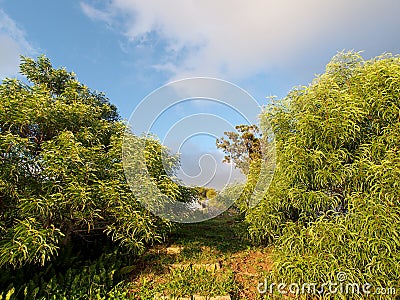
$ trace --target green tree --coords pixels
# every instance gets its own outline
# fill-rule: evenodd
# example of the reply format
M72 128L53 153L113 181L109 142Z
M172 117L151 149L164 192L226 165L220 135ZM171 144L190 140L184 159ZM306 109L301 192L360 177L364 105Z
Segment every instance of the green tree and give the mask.
M249 171L250 167L251 161L257 159L261 157L261 144L260 146L261 136L258 127L255 125L238 125L234 127L238 130L235 132L223 132L227 137L222 137L216 140L216 146L224 151L226 155L225 156L223 161L228 163L233 162L236 168L239 168L243 174L247 175Z
M400 255L400 184L400 57L387 55L366 61L357 53L338 53L326 67L326 72L317 78L308 86L295 89L277 105L269 106L262 115L271 122L275 134L277 150L277 167L273 181L267 193L258 206L248 211L246 217L250 234L256 239L275 243L273 282L337 282L336 273L345 272L350 283L369 283L376 287L398 286ZM343 299L344 295L339 293L327 297ZM350 298L362 298L366 295L354 294Z
M161 239L171 224L156 217L144 209L132 194L126 182L121 159L122 142L126 127L119 118L116 107L110 103L104 94L92 91L77 80L74 74L62 69L54 69L46 57L42 56L35 60L23 57L20 67L22 74L26 76L28 84L16 79L5 79L0 87L0 265L9 264L16 266L28 263L43 264L57 254L59 247L68 243L73 235L87 236L93 233L105 232L117 242L136 252L142 251L145 245ZM154 154L153 148L159 147L158 142L146 136L148 147L147 166L151 174L168 195L178 195L180 186L167 183L158 176L161 157ZM176 161L171 157L171 165Z
M236 125L237 132L224 132L227 138L223 137L216 141L217 148L222 149L226 154L223 162L233 162L237 168L241 169L242 173L246 175L246 184L237 186L236 188L230 187L231 190L237 190L241 187L240 196L236 195L235 205L242 213L246 212L248 208L253 206L259 200L255 194L260 194L268 187L272 179L275 162L274 151L274 145L272 141L271 131L266 120L261 119L263 127L262 133L256 125Z

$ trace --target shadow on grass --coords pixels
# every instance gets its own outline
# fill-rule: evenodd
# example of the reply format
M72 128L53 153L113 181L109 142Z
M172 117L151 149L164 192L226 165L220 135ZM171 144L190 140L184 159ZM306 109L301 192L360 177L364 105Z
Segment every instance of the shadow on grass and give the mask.
M131 274L131 279L133 280L142 274L147 274L152 273L158 275L169 273L169 266L178 263L186 264L199 263L217 263L226 259L234 254L251 248L251 244L248 240L241 238L241 230L240 226L241 222L239 214L232 209L212 219L198 223L177 225L165 244L155 246L150 248L136 263ZM168 252L168 248L178 249L177 253L172 254Z
M189 254L193 254L195 257L197 252L201 252L204 247L210 248L211 250L215 250L224 255L228 255L248 249L251 245L250 241L243 238L241 233L245 230L241 227L242 222L238 213L233 210L230 210L212 219L198 223L188 224L180 224L174 231L169 241L172 244L185 247L183 248L182 255Z

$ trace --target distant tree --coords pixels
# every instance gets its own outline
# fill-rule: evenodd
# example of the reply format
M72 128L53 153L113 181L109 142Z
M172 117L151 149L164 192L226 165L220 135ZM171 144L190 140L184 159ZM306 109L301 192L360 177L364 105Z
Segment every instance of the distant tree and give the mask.
M216 140L216 144L217 148L222 149L226 155L225 156L223 162L232 163L238 168L242 171L242 173L247 175L250 167L251 161L256 159L261 158L261 134L258 127L255 125L238 125L235 127L237 130L237 132L223 132L226 137L222 137Z
M213 188L206 187L200 186L192 188L195 190L198 199L201 200L210 199L214 197L217 193L215 189Z
M206 197L207 199L211 199L215 197L216 197L217 193L215 189L211 188L208 188L206 193Z

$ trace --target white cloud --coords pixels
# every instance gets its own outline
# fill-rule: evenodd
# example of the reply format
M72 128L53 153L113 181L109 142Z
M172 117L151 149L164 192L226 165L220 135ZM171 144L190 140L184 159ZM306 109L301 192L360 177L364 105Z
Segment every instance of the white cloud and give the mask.
M189 76L225 76L225 78L240 78L274 68L296 64L297 60L307 58L310 62L316 54L327 49L341 50L344 48L361 50L368 46L378 50L389 51L388 46L393 46L393 39L388 38L392 33L395 37L400 26L398 15L400 8L400 2L396 0L328 0L324 1L316 0L255 0L251 1L237 0L204 0L200 1L188 0L183 1L175 0L164 1L160 0L111 0L104 8L95 8L89 4L82 2L82 9L89 17L110 22L112 17L114 24L122 25L123 33L129 40L137 42L150 38L151 34L156 33L156 38L165 41L164 54L160 62L153 62L158 69L169 70L175 78Z
M0 75L0 79L9 76L15 76L18 74L19 58L20 55L31 55L37 53L25 37L25 34L23 30L19 28L15 21L8 16L4 11L0 10Z
M223 162L224 154L218 150L210 150L206 151L194 143L187 143L184 148L184 152L180 155L181 167L177 172L177 176L186 186L205 186L215 188L218 190L222 190L226 185L239 182L244 182L246 177L239 171L241 170L235 168L233 164Z
M80 6L82 10L90 19L94 20L98 20L106 22L108 24L110 24L112 21L112 16L111 14L101 10L95 8L81 1Z

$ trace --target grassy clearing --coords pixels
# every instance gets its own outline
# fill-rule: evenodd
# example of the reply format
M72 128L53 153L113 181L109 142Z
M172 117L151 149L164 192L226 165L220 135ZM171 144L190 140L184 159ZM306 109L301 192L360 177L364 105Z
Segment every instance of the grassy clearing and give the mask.
M160 299L164 296L181 297L200 296L209 297L229 295L231 299L262 299L257 292L257 284L263 280L271 265L268 249L253 246L247 241L239 238L239 234L241 221L233 211L229 211L216 218L201 223L180 225L164 244L154 246L141 256L131 255L114 248L108 239L94 243L87 241L85 247L78 242L80 251L75 250L71 247L65 248L56 260L41 267L28 265L20 269L4 268L0 278L0 299L20 299L133 299Z
M262 299L257 291L257 284L262 281L271 267L271 262L269 258L269 250L261 247L252 246L249 242L240 238L238 234L240 230L240 220L233 210L231 210L214 219L194 224L183 224L178 228L165 245L158 245L148 250L139 261L132 267L130 277L132 284L132 292L135 299L156 299L162 296L186 297L194 295L209 296L207 297L230 295L232 299Z

